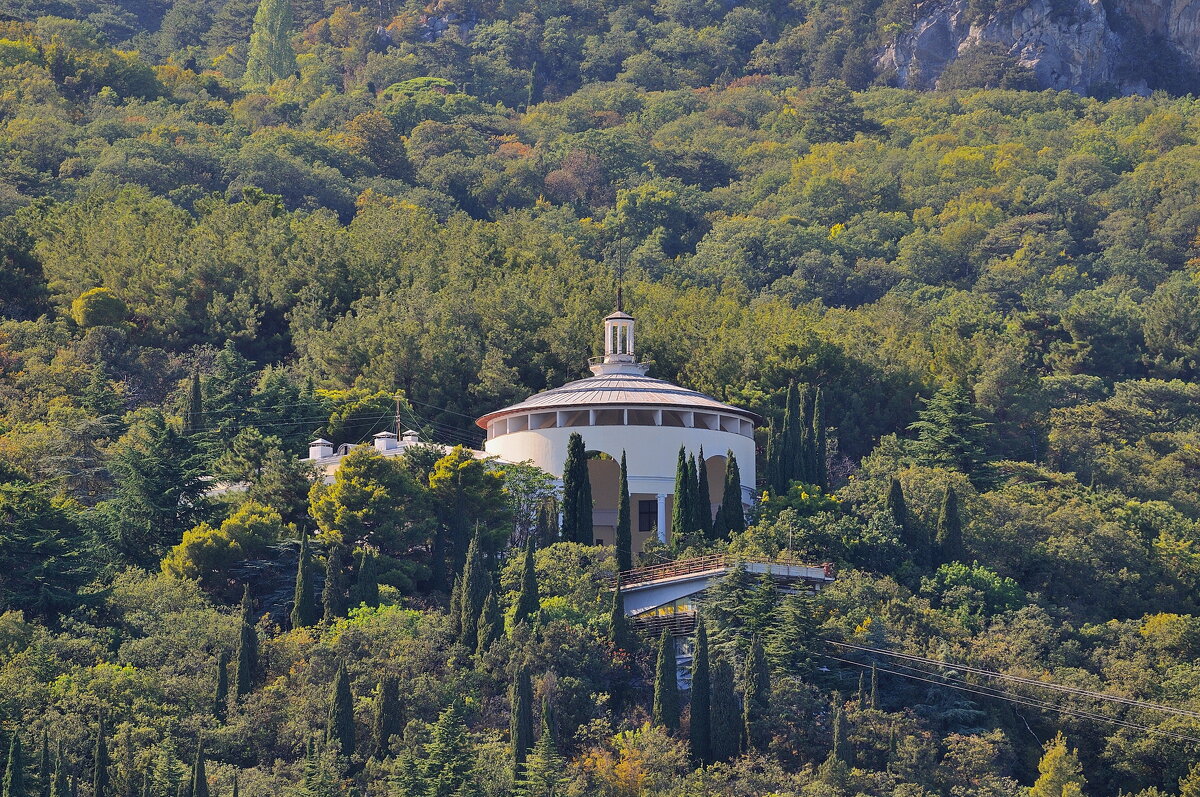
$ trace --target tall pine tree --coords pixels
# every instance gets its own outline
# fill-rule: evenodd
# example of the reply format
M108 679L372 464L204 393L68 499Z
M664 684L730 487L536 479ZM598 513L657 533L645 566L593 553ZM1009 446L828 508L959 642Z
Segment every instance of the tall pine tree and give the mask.
M562 537L564 541L591 545L593 540L592 494L585 446L582 436L577 433L572 433L569 438L566 460L563 473Z
M618 573L632 568L632 537L631 500L629 491L626 455L623 450L621 458L618 492L618 504L614 542Z
M672 731L677 731L680 723L680 700L677 679L677 666L674 640L669 631L664 630L659 643L653 696L652 713L653 722Z
M918 413L919 419L908 427L917 433L917 438L911 445L921 464L957 470L976 480L986 475L985 438L988 426L977 413L969 390L962 384L951 384L939 390Z
M317 610L314 594L314 586L311 557L311 552L309 548L307 531L301 530L301 539L293 597L293 606L290 616L292 627L297 628L308 627L317 622Z
M704 622L702 618L697 621L690 696L690 714L689 749L693 760L697 765L706 764L712 761L710 736L711 732L710 725L711 688L709 650Z
M515 793L518 797L560 797L569 778L566 769L566 763L558 753L551 725L551 711L548 699L543 699L543 705L541 734L528 757L519 778L517 778Z
M245 585L241 605L241 621L239 631L239 644L235 672L235 695L240 700L252 690L256 681L259 663L258 658L258 642L257 633L253 621L252 607L248 585Z

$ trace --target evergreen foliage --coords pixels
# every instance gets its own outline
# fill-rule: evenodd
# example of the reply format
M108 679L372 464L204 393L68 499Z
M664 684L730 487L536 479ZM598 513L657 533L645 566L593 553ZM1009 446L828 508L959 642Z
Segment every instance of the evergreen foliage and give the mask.
M533 718L532 711L533 693L530 674L526 666L522 664L516 668L510 690L510 747L516 779L520 780L523 773L529 750L533 745Z
M513 615L513 628L522 623L531 623L536 616L540 607L535 566L535 541L531 538L525 543L522 568L522 577Z
M928 543L921 531L919 525L910 518L902 486L898 478L893 477L890 482L889 492L886 501L886 506L900 536L901 542L905 544L914 560L919 564L928 562Z
M4 774L2 791L3 797L29 797L28 786L25 770L26 766L22 751L19 732L14 731L11 736Z
M240 699L251 692L257 680L259 667L258 638L253 616L248 583L244 587L241 605L241 614L239 628L239 643L235 671L235 696Z
M678 455L675 479L671 520L671 540L679 544L686 540L690 530L689 526L694 516L691 500L693 492L689 475L687 455L685 449L681 446Z
M198 370L193 369L189 382L189 390L183 417L183 432L185 436L190 436L202 431L204 427L204 409L200 378Z
M569 437L567 455L563 471L563 494L561 536L564 541L591 544L593 539L592 493L585 446L582 436L573 432Z
M1083 789L1087 783L1077 751L1068 749L1065 737L1060 731L1054 738L1045 743L1043 756L1038 764L1039 776L1029 791L1029 797L1083 797Z
M731 450L726 453L726 471L721 505L719 512L721 520L720 527L727 534L741 534L746 530L745 515L742 504L742 487L740 473L736 458Z
M351 603L356 607L365 605L370 608L379 608L379 588L377 559L374 553L364 548L360 553L352 592Z
M92 785L92 797L112 797L110 786L108 745L107 734L103 714L101 714L98 719L92 759L93 774Z
M347 669L344 660L338 666L332 687L326 722L326 737L328 741L337 743L339 754L348 759L354 755L356 747L353 708L353 701Z
M372 718L372 757L382 759L388 755L393 737L399 735L403 729L403 720L399 697L399 683L395 677L389 676L382 679L377 686Z
M652 721L672 732L678 730L680 722L680 699L677 678L677 666L674 640L669 631L664 630L659 641L656 664L652 709Z
M482 656L496 639L502 635L503 627L494 593L490 590L485 599L478 618L476 635L477 639L475 652L477 656Z
M712 692L709 650L704 621L701 617L697 622L690 694L689 750L693 761L700 765L710 763L713 759L711 744L711 708Z
M626 616L619 574L611 596L608 629L608 639L616 649L621 650L631 651L635 643L635 639L630 629L628 617Z
M543 720L541 733L537 742L533 747L516 781L515 794L519 797L559 797L566 793L564 788L568 780L565 761L558 751L550 721L550 706L548 700L543 702Z
M713 539L713 522L712 501L709 488L707 465L705 461L703 447L701 447L697 459L697 487L696 500L697 530L707 539Z
M438 718L431 731L431 739L426 748L424 761L421 766L421 775L427 785L426 797L456 797L469 791L461 791L473 784L474 761L460 702L456 699Z
M55 759L54 770L51 786L49 793L50 797L68 797L70 789L69 788L68 777L66 769L66 764L63 757L61 741L57 747Z
M250 46L246 64L245 83L252 87L264 87L295 72L297 68L296 55L290 40L293 24L291 5L285 0L260 0L253 22L253 31L250 38Z
M311 626L317 622L318 616L315 599L311 555L307 531L302 530L295 582L292 608L290 618L293 629Z
M53 775L48 732L43 730L39 751L37 773L37 794L41 797L48 797L51 787L51 783Z
M209 786L206 771L206 767L202 744L197 744L191 773L190 782L189 797L209 797Z
M618 491L618 503L614 542L618 572L631 569L633 565L631 503L628 484L628 474L625 451L621 455Z
M980 418L974 406L970 392L963 384L955 383L939 389L918 413L919 420L910 425L909 430L917 432L917 438L912 443L912 450L921 463L933 467L942 467L960 471L975 480L984 477L987 458L985 447L985 438L989 425Z
M826 492L830 489L828 470L828 433L825 414L825 398L823 388L818 387L814 393L813 404L812 431L812 449L813 465L812 482Z
M342 557L342 547L335 542L329 548L327 552L325 577L322 595L323 619L325 623L331 623L346 615L345 575Z
M738 754L741 742L743 719L742 710L735 688L733 667L724 656L717 655L713 660L711 670L711 687L709 733L709 750L711 760L715 762L728 761Z
M770 672L764 649L757 636L752 639L746 659L743 680L743 742L745 749L765 750L769 740L767 725L770 710L771 690Z
M226 650L222 649L218 652L215 669L215 682L213 698L213 716L220 722L224 722L226 715L228 699L228 689L229 685L228 672L229 657Z
M681 539L689 539L695 536L701 527L698 488L698 470L695 455L689 453L687 462L684 486L687 492L685 528L690 537Z
M481 536L477 533L472 539L468 549L466 562L463 569L461 595L461 623L460 642L470 651L474 651L478 646L478 629L485 602L492 589L492 578L485 553L482 548Z
M940 506L937 524L936 537L936 543L940 563L960 562L965 560L966 556L962 535L961 520L959 512L957 493L952 486L947 486Z

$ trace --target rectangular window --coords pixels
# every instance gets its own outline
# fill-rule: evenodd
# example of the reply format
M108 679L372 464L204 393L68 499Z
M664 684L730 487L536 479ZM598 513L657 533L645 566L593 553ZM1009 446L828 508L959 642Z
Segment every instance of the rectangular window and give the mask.
M645 533L650 532L654 530L657 523L657 500L640 500L638 506L638 531Z

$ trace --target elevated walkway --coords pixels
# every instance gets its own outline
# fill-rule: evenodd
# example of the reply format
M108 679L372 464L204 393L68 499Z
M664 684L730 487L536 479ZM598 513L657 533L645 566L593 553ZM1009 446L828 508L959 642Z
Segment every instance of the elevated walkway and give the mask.
M835 579L832 564L813 565L785 558L773 558L720 554L683 560L624 571L619 575L619 587L625 612L638 628L649 634L660 634L666 628L675 636L686 636L694 630L696 605L699 594L740 564L749 573L756 575L769 574L783 592L818 591Z

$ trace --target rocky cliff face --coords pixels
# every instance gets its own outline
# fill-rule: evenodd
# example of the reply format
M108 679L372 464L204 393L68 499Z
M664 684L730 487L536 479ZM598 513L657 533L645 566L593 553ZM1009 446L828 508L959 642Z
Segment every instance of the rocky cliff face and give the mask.
M926 0L915 5L916 19L885 49L877 65L883 70L894 71L898 84L915 88L934 88L946 67L962 54L978 44L993 43L1003 46L1018 64L1032 69L1042 87L1087 93L1103 86L1124 93L1142 93L1151 88L1138 62L1153 55L1141 50L1149 46L1171 50L1171 57L1194 68L1200 67L1200 0L1029 0L1016 8L980 17L972 14L968 0Z

